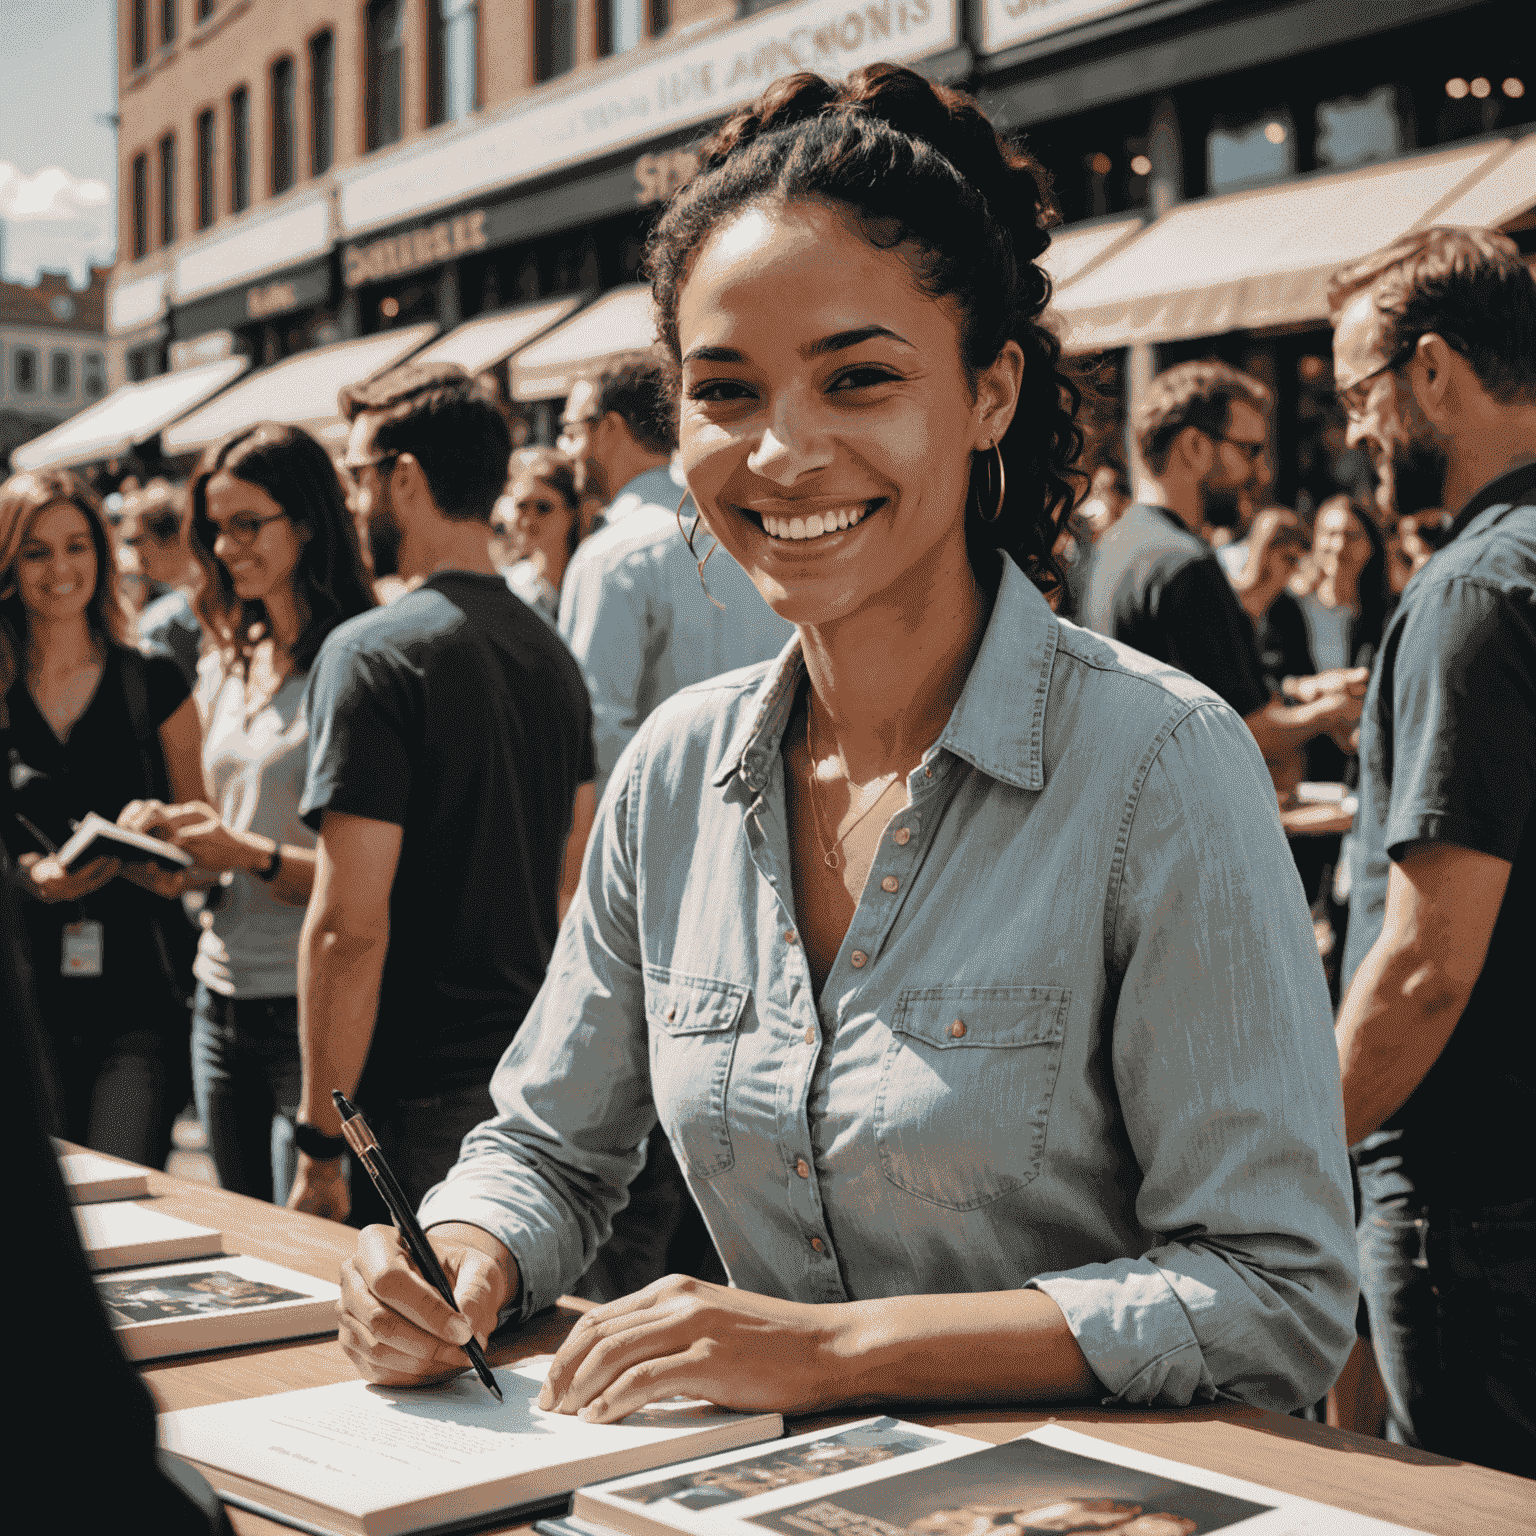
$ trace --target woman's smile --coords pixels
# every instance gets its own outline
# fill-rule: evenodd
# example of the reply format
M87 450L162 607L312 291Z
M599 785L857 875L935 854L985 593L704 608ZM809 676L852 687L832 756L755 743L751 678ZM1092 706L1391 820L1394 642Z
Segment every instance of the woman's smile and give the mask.
M769 538L784 542L805 542L822 540L859 526L867 516L886 504L887 498L877 497L866 501L809 501L770 508L765 506L740 508L747 516L756 519Z

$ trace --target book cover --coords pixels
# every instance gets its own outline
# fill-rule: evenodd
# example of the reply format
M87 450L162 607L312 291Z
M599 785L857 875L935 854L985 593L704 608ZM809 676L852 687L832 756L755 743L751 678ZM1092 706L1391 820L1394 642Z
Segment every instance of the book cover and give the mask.
M88 1261L94 1269L104 1270L214 1256L223 1253L223 1234L132 1201L120 1201L78 1206L73 1211Z
M548 1504L586 1482L648 1470L674 1461L775 1438L783 1432L779 1414L736 1414L703 1402L676 1400L652 1405L614 1425L601 1425L538 1409L536 1401L550 1357L495 1370L505 1401L499 1405L471 1373L431 1388L383 1388L359 1381L161 1414L159 1444L193 1463L228 1501L311 1530L377 1536L454 1530L496 1515L509 1516Z
M149 1194L148 1170L93 1153L62 1153L60 1163L69 1199L77 1205L137 1198Z
M108 856L139 863L150 862L173 872L193 867L193 859L180 848L156 838L120 827L95 813L88 813L81 821L73 834L58 852L57 859L71 873L97 857Z
M97 1291L119 1340L130 1360L149 1359L336 1332L339 1286L251 1256L232 1257L119 1271L96 1278Z

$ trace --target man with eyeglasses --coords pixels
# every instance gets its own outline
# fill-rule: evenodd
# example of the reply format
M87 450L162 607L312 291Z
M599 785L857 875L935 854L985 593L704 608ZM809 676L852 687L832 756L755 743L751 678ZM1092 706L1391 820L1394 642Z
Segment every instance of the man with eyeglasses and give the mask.
M1267 686L1254 625L1200 530L1207 525L1236 523L1241 502L1259 498L1269 484L1268 432L1269 392L1260 382L1214 359L1181 364L1154 379L1138 412L1135 431L1142 465L1136 484L1136 501L1100 542L1082 606L1082 624L1188 673L1231 705L1247 723L1279 789L1288 789L1300 776L1300 748L1325 731L1349 732L1358 717L1367 674L1362 668L1334 675L1334 686L1306 704L1288 704Z
M1343 978L1348 989L1338 1020L1346 1135L1354 1149L1362 1196L1361 1275L1374 1349L1387 1390L1389 1439L1529 1476L1536 1472L1536 1213L1526 1121L1536 1100L1531 958L1536 925L1536 282L1513 242L1491 230L1435 228L1408 236L1334 276L1329 293L1337 387L1349 419L1348 442L1370 454L1383 513L1458 507L1447 540L1410 579L1383 638L1362 717L1360 807Z

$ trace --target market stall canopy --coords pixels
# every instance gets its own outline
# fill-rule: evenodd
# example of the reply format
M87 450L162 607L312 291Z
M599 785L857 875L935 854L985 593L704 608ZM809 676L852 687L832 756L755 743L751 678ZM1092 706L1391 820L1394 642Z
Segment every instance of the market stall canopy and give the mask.
M1326 290L1330 274L1418 226L1434 221L1509 144L1503 139L1417 156L1343 173L1308 176L1277 186L1207 198L1176 206L1082 276L1065 284L1055 309L1067 351L1077 353L1327 319Z
M1141 229L1144 221L1138 217L1128 217L1059 227L1051 231L1051 244L1039 261L1051 277L1057 291L1082 274Z
M578 294L543 300L475 318L460 325L434 342L419 355L417 362L442 361L456 363L473 375L492 367L528 345L579 308L587 296Z
M230 357L125 386L12 452L13 468L23 470L80 465L122 454L153 439L167 425L197 407L244 372L250 363L244 357Z
M511 366L511 391L514 399L526 402L565 397L580 374L613 354L650 349L656 342L655 320L649 284L637 284L606 293L516 356Z
M1439 225L1501 227L1536 207L1536 131L1511 144L1508 152L1488 165L1481 176L1448 204L1435 212L1432 222Z
M262 421L305 427L332 447L346 434L337 409L337 395L344 385L361 382L405 359L437 333L436 324L426 323L303 351L257 372L204 407L187 416L162 435L163 450L170 455L196 452L234 432Z

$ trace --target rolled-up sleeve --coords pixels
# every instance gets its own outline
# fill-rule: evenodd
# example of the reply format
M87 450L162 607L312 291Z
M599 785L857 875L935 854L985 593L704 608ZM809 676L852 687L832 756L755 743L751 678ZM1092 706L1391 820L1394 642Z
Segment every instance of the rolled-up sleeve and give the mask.
M447 1178L427 1193L419 1213L424 1226L451 1221L473 1223L501 1241L516 1259L522 1279L519 1297L503 1318L523 1318L551 1304L583 1274L610 1233L612 1217L627 1204L627 1187L645 1163L645 1141L657 1123L651 1095L637 926L634 841L630 802L632 752L624 756L613 793L605 795L585 860L581 887L562 927L545 983L491 1080L495 1115L469 1133Z
M1111 1024L1114 1083L1142 1179L1135 1207L1141 1226L1161 1239L1143 1255L1037 1276L1032 1282L1055 1300L1111 1400L1167 1406L1223 1398L1284 1410L1316 1400L1336 1378L1351 1348L1358 1276L1338 1066L1329 1000L1300 883L1276 815L1272 788L1252 738L1234 713L1213 703L1196 706L1148 753L1138 793L1133 796L1106 919L1107 960L1119 993Z

